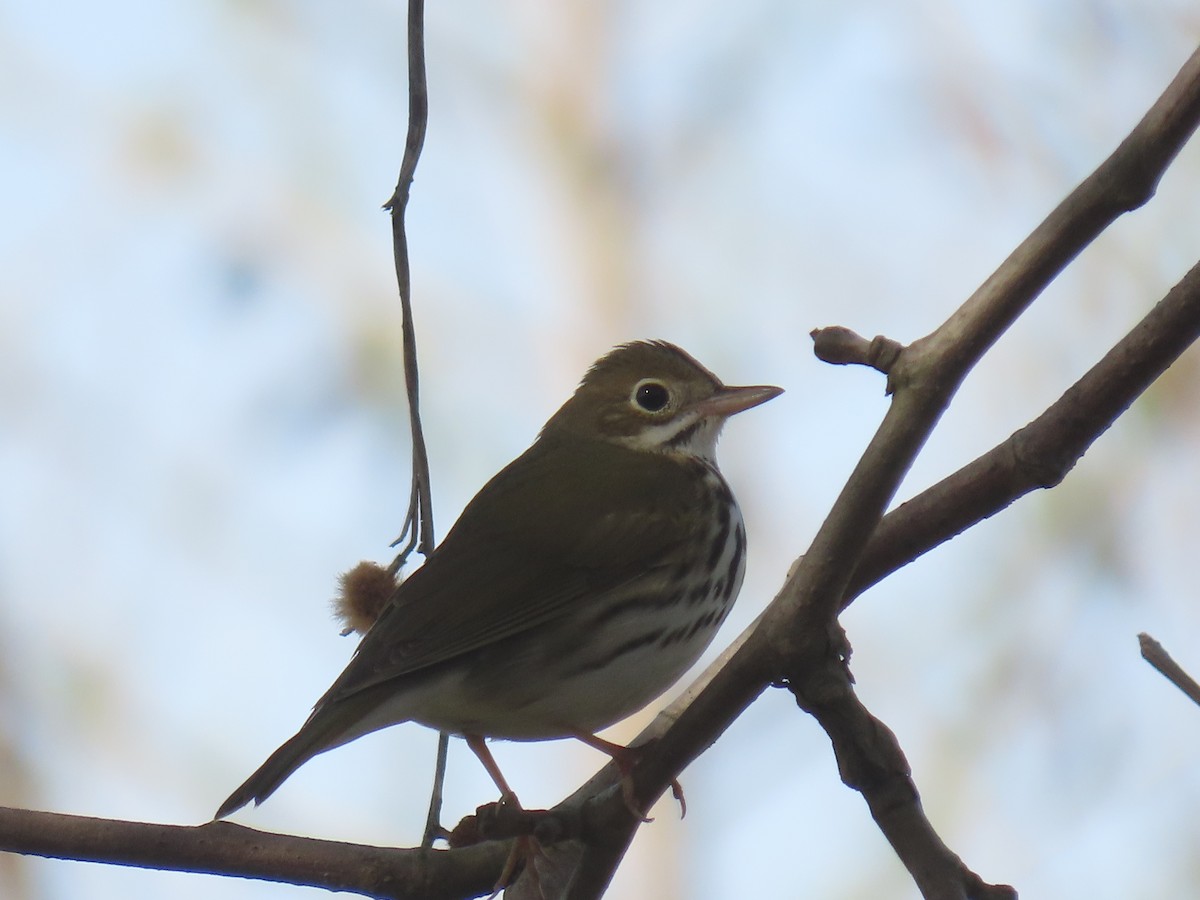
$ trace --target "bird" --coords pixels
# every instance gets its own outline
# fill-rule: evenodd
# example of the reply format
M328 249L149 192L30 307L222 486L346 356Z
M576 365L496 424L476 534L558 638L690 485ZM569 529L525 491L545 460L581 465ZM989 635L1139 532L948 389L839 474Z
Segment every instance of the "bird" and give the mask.
M464 737L508 802L518 803L487 748L486 740L530 741L578 738L623 762L626 749L595 734L646 706L678 680L699 658L732 608L746 571L746 532L740 509L716 462L716 442L726 419L781 394L775 385L727 386L689 354L671 342L642 340L617 346L594 363L528 449L493 477L471 500L439 546L394 591L346 665L299 730L221 804L214 818L223 818L251 802L261 803L307 760L377 730L409 721Z

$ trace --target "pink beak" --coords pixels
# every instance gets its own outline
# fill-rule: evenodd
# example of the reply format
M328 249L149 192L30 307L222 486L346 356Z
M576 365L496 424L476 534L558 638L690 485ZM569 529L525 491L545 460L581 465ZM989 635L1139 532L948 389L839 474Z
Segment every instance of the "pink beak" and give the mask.
M783 389L776 386L760 385L758 386L724 386L714 395L695 404L692 409L705 417L728 417L762 404L783 393Z

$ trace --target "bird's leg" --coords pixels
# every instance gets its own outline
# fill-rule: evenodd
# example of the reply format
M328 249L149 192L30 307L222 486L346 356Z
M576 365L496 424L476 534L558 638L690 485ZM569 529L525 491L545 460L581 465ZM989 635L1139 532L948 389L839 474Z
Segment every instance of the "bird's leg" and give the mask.
M501 772L483 737L479 735L469 734L464 736L469 747L478 758L501 793L501 800L519 809L523 808Z
M621 777L621 793L626 807L635 817L646 823L653 821L636 804L633 792L632 771L641 755L641 748L633 748L607 741L593 734L572 730L573 736L589 746L609 756L616 765ZM681 785L676 778L671 780L672 794L680 805L682 819L686 814L686 803Z
M526 861L532 862L532 858L541 849L533 836L520 836L515 839L495 885L494 892L487 900L494 900L511 882L518 868ZM479 735L469 734L464 736L469 747L477 757L501 792L501 802L511 805L518 810L522 809L520 802L501 772L483 737ZM530 876L537 885L537 867L530 865Z

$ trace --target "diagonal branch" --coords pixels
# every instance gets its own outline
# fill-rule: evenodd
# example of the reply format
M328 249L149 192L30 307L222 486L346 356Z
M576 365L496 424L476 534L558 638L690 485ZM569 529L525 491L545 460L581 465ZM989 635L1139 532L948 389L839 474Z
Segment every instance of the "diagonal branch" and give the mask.
M0 849L46 856L249 877L358 892L381 897L466 897L488 892L508 853L502 828L492 831L486 844L450 852L383 849L264 833L221 821L197 827L153 825L0 808ZM1039 486L1057 481L1030 475L1056 470L1043 451L1018 453L1012 448L1068 448L1074 459L1200 334L1200 263L1126 337L1044 414L987 454L889 514L871 540L847 594L848 599L893 570ZM648 749L634 774L637 797L650 801L665 789L666 782L716 739L711 722L762 689L751 679L745 646L758 631L765 613L673 704L643 733L642 739L663 738ZM875 816L895 816L900 839L915 844L906 854L940 841L920 813L905 765L897 768L875 746L888 740L891 732L862 709L845 712L836 701L826 710L812 701L810 711L821 718L836 740L843 775L854 784L867 786L866 795ZM606 767L550 814L572 826L559 831L568 838L554 864L574 872L577 897L611 877L608 868L620 860L636 829L624 809L613 768ZM969 896L986 896L985 887L963 868ZM531 833L526 825L509 830L508 835ZM549 844L553 840L547 828L535 831Z
M1090 370L1041 415L985 454L887 514L879 525L841 601L842 609L884 577L1034 490L1057 486L1096 439L1200 336L1200 266L1199 262L1147 315Z
M637 768L638 801L657 799L675 775L709 746L769 683L786 682L802 707L814 713L828 729L834 716L859 717L846 663L848 647L835 620L852 577L897 487L963 378L986 351L1063 268L1114 219L1150 199L1162 174L1200 122L1200 52L1196 51L1140 123L1099 168L1061 203L1000 267L937 331L901 350L888 375L894 403L804 557L797 562L776 598L737 649L669 726L657 720L647 732L660 738ZM989 888L938 840L912 844L910 825L926 822L900 748L885 727L860 729L852 741L831 733L843 773L859 769L848 757L849 749L880 762L878 770L892 775L850 785L864 792L879 824L926 897L984 896ZM580 866L590 877L577 880L569 896L574 900L601 896L623 853L623 842L613 841L609 846L585 849ZM910 801L899 806L906 815L881 817L877 809L883 791L892 789L899 777ZM637 823L624 825L630 836Z
M1200 269L1194 269L1104 360L1043 415L992 452L881 519L883 509L958 385L974 363L1055 275L1109 222L1150 197L1158 180L1200 118L1200 57L1198 52L1116 152L1049 217L941 328L886 361L895 401L807 555L794 568L773 603L704 676L642 734L653 742L633 772L636 799L646 806L770 684L785 684L830 734L843 778L863 793L873 814L926 897L1003 897L1012 889L984 884L944 845L925 818L903 754L889 730L857 702L846 666L848 649L834 619L837 612L877 579L1035 488L1055 485L1083 451L1200 332ZM0 850L255 877L396 897L463 897L486 892L506 856L507 845L493 840L457 851L395 851L264 834L224 822L186 829L0 809ZM574 876L564 895L575 899L600 896L636 830L606 769L560 806L586 825L569 833L585 835L569 863ZM394 201L406 199L411 169L398 186Z
M1194 702L1200 705L1200 685L1171 656L1159 642L1146 633L1140 633L1138 638L1143 658Z

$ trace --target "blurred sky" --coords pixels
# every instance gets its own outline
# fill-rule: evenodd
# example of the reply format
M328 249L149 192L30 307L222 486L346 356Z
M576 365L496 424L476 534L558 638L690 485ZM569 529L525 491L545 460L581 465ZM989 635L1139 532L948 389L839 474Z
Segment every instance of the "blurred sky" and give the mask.
M0 252L0 803L100 816L197 824L298 725L353 651L328 613L337 575L362 558L387 560L407 502L409 460L388 218L379 210L396 179L406 118L401 4L292 2L50 3L0 5ZM1200 13L1184 0L956 2L579 2L460 0L428 8L431 124L409 214L424 399L439 534L486 478L524 448L595 357L620 340L660 336L682 344L729 382L780 383L789 392L728 428L721 459L749 522L751 571L722 645L764 606L810 538L886 407L877 374L816 363L807 331L832 323L908 341L932 330L1130 129L1200 40ZM1195 892L1200 720L1194 707L1137 658L1136 632L1146 630L1200 672L1200 612L1195 601L1200 369L1193 351L1093 449L1061 489L1029 498L867 593L846 616L861 696L902 740L935 826L984 879L1014 883L1025 897L1185 896ZM917 897L857 796L839 784L826 737L780 692L769 692L685 775L689 818L661 804L611 891L614 898ZM903 488L908 496L997 443L1055 399L1200 257L1200 148L1188 146L1149 207L1121 220L1048 291L970 378ZM243 824L394 846L419 840L435 736L404 725L317 758ZM285 898L320 895L287 886L2 857L0 894L7 898ZM553 804L603 761L592 750L563 742L498 747L499 761L527 805ZM455 742L445 818L450 824L494 795L485 773ZM645 724L645 715L609 734L620 741Z

